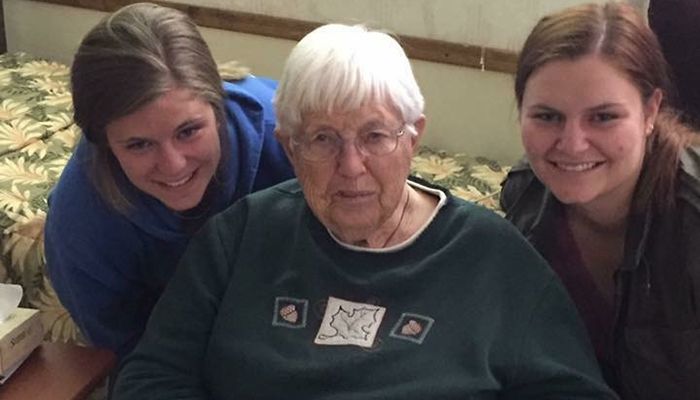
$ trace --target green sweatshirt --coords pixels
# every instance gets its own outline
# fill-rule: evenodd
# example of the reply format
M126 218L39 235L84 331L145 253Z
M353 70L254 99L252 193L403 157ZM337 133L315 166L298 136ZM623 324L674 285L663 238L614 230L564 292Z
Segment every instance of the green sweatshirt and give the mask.
M603 383L583 327L565 291L545 263L509 223L489 211L450 196L431 223L411 245L389 252L375 253L342 247L308 209L297 181L290 181L250 196L213 219L191 243L176 274L153 313L144 338L124 364L115 387L114 399L505 399L602 399L615 398Z

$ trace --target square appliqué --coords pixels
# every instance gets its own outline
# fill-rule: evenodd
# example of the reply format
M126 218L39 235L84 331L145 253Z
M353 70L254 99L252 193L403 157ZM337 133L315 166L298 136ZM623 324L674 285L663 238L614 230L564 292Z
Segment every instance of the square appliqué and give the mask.
M308 300L288 297L276 297L272 323L273 326L278 326L290 328L302 328L306 326L307 313L308 307Z
M411 313L403 313L391 331L390 336L399 339L410 341L419 344L421 344L430 330L435 320L429 317Z
M353 302L329 296L324 315L316 337L314 343L320 345L353 345L365 348L372 348L374 340L383 319L386 309L377 305Z

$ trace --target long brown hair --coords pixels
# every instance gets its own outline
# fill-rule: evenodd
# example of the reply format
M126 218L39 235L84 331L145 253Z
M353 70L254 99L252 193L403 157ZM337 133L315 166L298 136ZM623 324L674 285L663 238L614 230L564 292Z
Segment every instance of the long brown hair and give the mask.
M117 183L116 178L122 171L108 144L105 129L108 124L118 118L128 115L175 87L189 89L212 106L219 128L219 134L222 139L225 126L223 108L223 88L216 64L206 43L192 20L185 14L179 11L149 3L138 3L124 7L101 20L83 39L74 58L71 70L71 80L74 109L74 119L90 143L93 163L91 171L94 183L105 200L121 212L129 208L130 202L122 188Z
M656 37L640 13L630 4L609 2L605 4L587 4L572 7L544 17L539 21L527 38L519 57L515 80L515 92L518 108L521 108L526 82L538 68L551 61L563 59L573 60L591 54L598 55L622 72L639 91L645 104L657 88L663 92L663 99L653 130L648 140L643 169L637 185L634 203L635 209L641 209L650 204L657 209L672 207L675 201L675 186L681 151L688 145L692 136L690 129L679 122L677 114L671 106L675 98L675 90L671 82L669 70Z

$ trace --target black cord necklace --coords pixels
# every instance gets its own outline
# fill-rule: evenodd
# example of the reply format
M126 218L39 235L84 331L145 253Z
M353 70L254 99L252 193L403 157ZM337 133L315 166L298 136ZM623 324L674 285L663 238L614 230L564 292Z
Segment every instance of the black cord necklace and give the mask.
M408 185L406 192L407 194L399 220L395 228L387 238L382 247L383 248L387 247L388 244L393 238L398 231L402 224L408 208L411 197L410 191L412 190Z

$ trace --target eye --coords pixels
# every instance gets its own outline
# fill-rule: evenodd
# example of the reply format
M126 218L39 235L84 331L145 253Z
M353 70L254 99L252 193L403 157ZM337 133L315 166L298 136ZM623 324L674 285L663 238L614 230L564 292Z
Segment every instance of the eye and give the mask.
M374 130L364 134L362 138L365 143L380 143L390 138L390 133L386 131L378 130Z
M548 112L550 111L544 112L545 111L535 113L530 117L532 118L545 123L558 123L562 121L564 117L560 114L555 112Z
M193 137L200 131L201 127L199 126L191 126L183 129L178 132L177 135L178 139L182 140L186 140L191 138Z
M146 151L148 149L152 146L152 143L146 140L135 140L127 143L125 147L128 151L137 153Z
M592 121L596 122L601 123L612 121L618 118L618 115L614 113L610 112L596 112L591 117Z
M327 131L319 131L309 138L309 143L314 144L330 144L335 142L337 137L333 132Z

